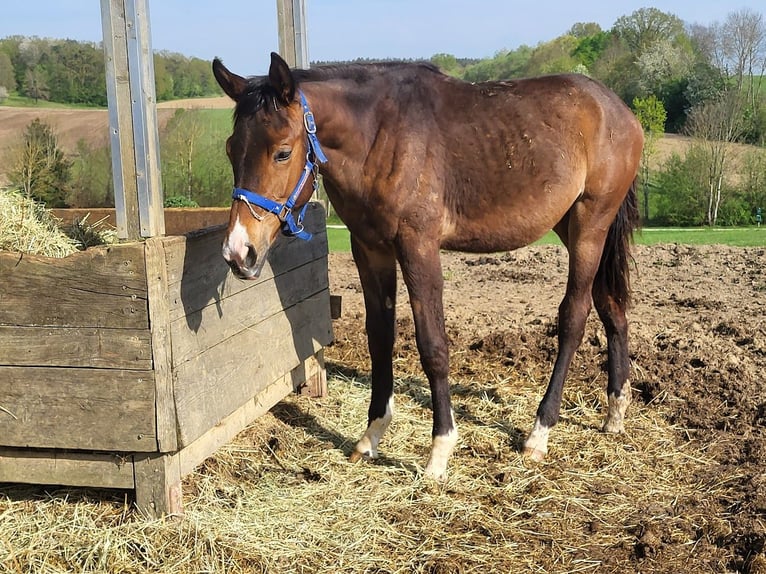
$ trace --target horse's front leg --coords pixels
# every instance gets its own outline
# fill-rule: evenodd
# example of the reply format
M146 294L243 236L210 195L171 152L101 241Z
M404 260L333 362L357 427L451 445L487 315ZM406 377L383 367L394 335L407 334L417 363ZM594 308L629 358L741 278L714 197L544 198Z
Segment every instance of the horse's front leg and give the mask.
M366 327L371 364L372 393L368 414L368 426L363 436L356 445L350 457L351 462L365 457L375 458L380 440L390 423L393 415L393 380L392 355L395 336L396 270L396 258L393 249L372 249L362 244L351 235L352 251L358 270L363 290L366 313Z
M443 280L438 243L434 241L431 245L424 243L423 237L412 237L412 244L401 243L399 254L403 276L409 293L416 333L416 340L422 366L430 385L433 412L432 450L425 471L426 475L440 480L445 477L449 458L458 440L458 434L451 405L449 382L449 352L444 320L443 301Z

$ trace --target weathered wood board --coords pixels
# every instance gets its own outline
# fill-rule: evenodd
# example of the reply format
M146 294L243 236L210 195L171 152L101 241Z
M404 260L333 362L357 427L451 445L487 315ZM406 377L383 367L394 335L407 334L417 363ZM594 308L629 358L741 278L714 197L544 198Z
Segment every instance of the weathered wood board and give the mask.
M304 223L315 236L310 242L283 238L275 244L260 278L254 282L234 279L220 254L224 228L214 228L189 234L92 249L60 260L0 252L0 481L136 488L138 505L151 514L178 512L180 478L226 440L308 378L323 380L322 347L332 340L327 269L327 243L322 206L312 203Z

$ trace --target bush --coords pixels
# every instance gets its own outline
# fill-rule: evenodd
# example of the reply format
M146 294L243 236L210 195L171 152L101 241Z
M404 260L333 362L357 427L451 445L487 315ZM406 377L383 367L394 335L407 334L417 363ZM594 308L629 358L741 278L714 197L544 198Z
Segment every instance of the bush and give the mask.
M164 207L169 208L198 208L199 204L195 201L191 199L184 196L171 196L165 198L164 203Z

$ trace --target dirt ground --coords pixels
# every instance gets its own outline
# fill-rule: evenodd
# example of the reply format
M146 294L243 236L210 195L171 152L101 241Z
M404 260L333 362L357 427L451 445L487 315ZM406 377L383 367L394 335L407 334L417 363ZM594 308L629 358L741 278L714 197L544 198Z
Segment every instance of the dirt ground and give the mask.
M693 533L698 556L714 555L721 548L738 556L731 569L753 573L766 573L766 385L766 249L667 245L634 248L633 307L630 313L633 400L666 409L668 422L677 432L678 444L695 441L715 463L704 466L699 485L726 484L712 494L701 487L697 497L680 501L670 513L695 512L704 514L706 524L722 524L717 515L733 516L715 532ZM567 256L562 246L532 246L512 253L483 256L443 253L446 323L451 345L452 382L465 374L492 381L492 371L509 364L546 382L556 353L556 312L565 287ZM342 317L334 322L336 342L326 353L331 365L368 367L361 288L350 254L330 254L331 293L342 296ZM605 369L606 343L595 313L591 313L583 342L570 371L570 380L594 381ZM395 367L396 374L421 373L415 348L413 327L406 294L401 284L397 304L398 337ZM637 535L637 543L626 551L635 558L671 556L675 550L672 538L657 522Z

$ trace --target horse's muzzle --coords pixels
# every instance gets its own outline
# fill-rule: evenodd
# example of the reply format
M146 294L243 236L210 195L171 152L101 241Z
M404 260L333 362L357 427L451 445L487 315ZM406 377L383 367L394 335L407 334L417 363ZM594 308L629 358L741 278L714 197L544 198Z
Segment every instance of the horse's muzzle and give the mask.
M258 259L256 250L252 245L246 244L246 251L244 258L237 254L231 252L224 249L224 258L235 276L241 279L250 280L259 278L262 265L258 265Z

